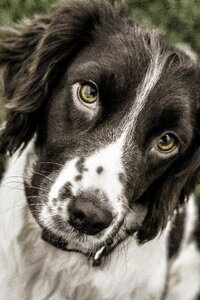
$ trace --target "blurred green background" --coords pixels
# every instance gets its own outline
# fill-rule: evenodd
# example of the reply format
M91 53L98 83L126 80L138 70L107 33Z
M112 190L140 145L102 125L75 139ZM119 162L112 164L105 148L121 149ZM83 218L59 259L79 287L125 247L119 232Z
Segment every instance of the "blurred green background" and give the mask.
M165 33L172 42L177 43L186 43L191 46L200 58L200 0L127 0L129 15L142 23L146 26L151 27L158 28ZM50 0L0 0L0 25L12 25L13 23L20 22L21 19L27 17L29 18L36 14L42 14L50 10L51 6L56 3L56 1ZM4 119L4 111L2 101L0 104L0 124ZM3 171L3 158L0 158L0 177ZM200 187L197 187L197 198L200 199ZM114 3L117 0L110 0ZM198 238L200 235L198 232L197 234ZM200 237L199 242L200 244Z

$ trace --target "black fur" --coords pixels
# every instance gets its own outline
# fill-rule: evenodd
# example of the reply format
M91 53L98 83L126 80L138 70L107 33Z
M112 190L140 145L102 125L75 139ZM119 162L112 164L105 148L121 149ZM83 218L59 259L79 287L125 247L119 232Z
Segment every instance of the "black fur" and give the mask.
M184 233L185 217L185 211L184 208L181 212L177 212L177 214L175 217L170 233L169 237L168 254L169 259L175 258L178 254L181 247L181 243L183 238Z

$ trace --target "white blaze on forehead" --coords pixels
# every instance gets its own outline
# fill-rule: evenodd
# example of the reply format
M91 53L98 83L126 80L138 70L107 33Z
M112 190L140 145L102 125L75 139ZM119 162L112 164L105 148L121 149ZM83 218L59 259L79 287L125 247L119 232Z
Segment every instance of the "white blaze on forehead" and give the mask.
M147 102L150 93L156 85L158 82L160 78L167 59L169 54L163 53L161 53L161 49L157 35L157 32L155 32L151 39L151 43L149 51L150 51L150 62L147 71L138 87L136 92L136 96L134 100L134 103L131 109L129 114L126 117L123 123L123 130L129 131L131 129L135 128L138 117Z

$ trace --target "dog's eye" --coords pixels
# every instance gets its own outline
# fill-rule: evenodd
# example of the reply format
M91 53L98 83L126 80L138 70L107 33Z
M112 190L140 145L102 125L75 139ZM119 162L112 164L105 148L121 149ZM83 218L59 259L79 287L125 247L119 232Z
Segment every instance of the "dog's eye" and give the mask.
M77 92L78 92L78 97L79 99L84 105L89 106L95 103L98 99L98 90L97 86L93 83L91 82L87 82L89 83L80 84L80 85Z
M175 148L176 150L177 144L177 139L174 135L170 133L167 133L161 137L158 142L157 145L158 150L162 151L163 152L168 152L168 153L174 150Z

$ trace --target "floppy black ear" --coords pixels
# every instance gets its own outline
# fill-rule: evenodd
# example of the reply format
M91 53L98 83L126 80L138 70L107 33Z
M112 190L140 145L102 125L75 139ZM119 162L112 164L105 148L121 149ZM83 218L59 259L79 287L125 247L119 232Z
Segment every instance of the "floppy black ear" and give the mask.
M117 13L107 1L99 0L76 0L72 1L67 1L65 5L54 12L49 19L40 20L34 23L21 32L13 32L13 36L5 40L0 45L0 64L4 64L6 68L4 79L5 89L6 95L10 100L7 106L8 112L8 118L6 127L0 138L0 148L1 152L9 151L11 154L19 148L27 145L39 125L39 120L46 101L55 82L54 78L59 79L63 69L63 64L66 67L71 58L75 56L86 44L91 43L102 26L107 30L116 22L116 15Z
M1 28L0 32L2 36L0 46L0 64L5 66L4 79L4 88L5 94L8 99L11 99L16 90L19 88L20 84L24 83L24 80L29 72L33 58L32 56L37 46L43 35L46 28L50 22L50 18L38 18L33 21L28 20L24 21L21 25L16 25L15 28L5 27Z
M38 18L32 22L28 20L22 24L13 28L1 28L1 33L2 39L0 43L0 64L4 69L3 77L4 93L8 108L13 105L13 109L7 111L7 120L5 128L1 131L0 140L0 152L4 154L7 150L12 153L21 146L22 142L26 143L27 139L27 135L31 134L34 126L31 122L31 115L30 118L20 111L20 107L15 99L21 95L20 92L30 77L31 69L34 65L35 53L39 43L41 40L47 27L50 22L50 18ZM31 103L31 98L27 97L23 100ZM16 102L15 106L12 102Z

